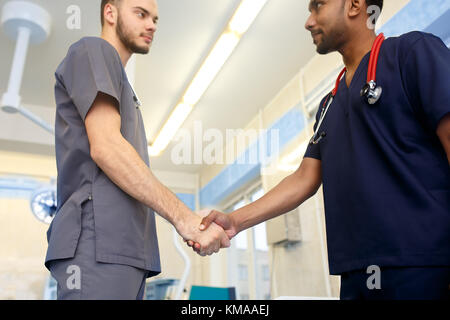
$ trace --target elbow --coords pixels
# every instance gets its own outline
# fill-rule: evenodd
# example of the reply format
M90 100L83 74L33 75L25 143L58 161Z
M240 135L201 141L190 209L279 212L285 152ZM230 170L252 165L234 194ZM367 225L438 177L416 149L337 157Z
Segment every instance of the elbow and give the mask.
M97 146L91 145L90 148L90 155L92 159L95 163L99 163L98 162L101 156L101 152L99 147Z
M317 183L311 186L310 189L311 190L310 194L308 198L315 196L320 188L321 184L321 182L320 182L318 183Z
M317 172L313 171L302 170L298 169L292 176L294 177L294 184L297 188L303 190L298 194L301 198L301 202L305 201L310 198L317 194L322 184L321 174Z
M100 167L110 158L110 152L111 149L107 150L109 149L103 144L94 144L90 146L90 155L93 161Z
M304 201L314 196L318 193L319 190L321 185L321 181L319 180L320 181L313 179L315 180L304 180L303 182L305 193L304 192L305 197Z
M123 138L119 135L111 135L107 137L99 137L95 139L89 139L90 147L90 155L93 161L100 167L111 166L111 162L115 160L122 153L124 149Z

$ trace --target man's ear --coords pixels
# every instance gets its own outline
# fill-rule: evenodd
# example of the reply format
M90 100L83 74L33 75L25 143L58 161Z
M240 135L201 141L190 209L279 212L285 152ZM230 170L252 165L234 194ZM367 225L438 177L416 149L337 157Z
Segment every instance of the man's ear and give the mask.
M350 7L348 13L349 17L352 18L356 17L357 16L363 12L365 12L366 0L349 0L350 3L348 4Z
M104 18L105 24L113 25L117 24L118 12L117 8L113 5L113 4L109 3L105 5L104 12Z

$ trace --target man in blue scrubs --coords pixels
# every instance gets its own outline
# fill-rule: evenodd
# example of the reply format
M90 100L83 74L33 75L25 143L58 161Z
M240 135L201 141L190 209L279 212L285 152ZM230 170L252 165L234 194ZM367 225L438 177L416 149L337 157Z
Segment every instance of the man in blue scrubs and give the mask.
M384 89L377 103L370 105L360 91L366 83L370 53L377 35L367 25L369 6L376 5L382 9L383 0L310 0L310 15L305 26L311 33L318 52L323 55L335 51L341 54L347 70L319 131L325 133L317 144L310 144L299 169L259 200L228 215L215 211L202 221L205 228L213 221L221 225L231 239L239 232L264 221L292 210L316 193L322 182L324 195L329 264L331 275L341 275L341 299L449 299L450 277L450 51L440 39L430 34L415 32L388 39L382 44L377 67L377 84ZM367 274L368 270L380 270L381 282L374 287L367 285L373 273ZM321 107L316 116L315 130L318 125ZM195 243L194 251L200 247Z

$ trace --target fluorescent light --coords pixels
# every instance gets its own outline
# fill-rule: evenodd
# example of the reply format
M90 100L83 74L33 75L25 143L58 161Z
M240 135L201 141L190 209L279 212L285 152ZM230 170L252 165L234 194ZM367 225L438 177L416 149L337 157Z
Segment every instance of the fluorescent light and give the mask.
M187 89L182 100L171 115L157 136L154 142L149 148L149 152L150 156L157 156L161 154L168 145L189 114L204 94L210 85L234 50L239 42L241 37L248 29L268 0L242 0L242 1L232 18L226 30L221 36Z
M149 148L149 152L150 156L158 156L167 146L173 138L178 130L184 122L192 110L194 106L184 103L180 103L174 110L165 124L159 133L155 141Z
M229 29L241 35L247 31L250 26L256 18L268 0L243 0L237 10L229 24Z
M233 33L224 33L219 39L197 74L183 97L183 101L194 106L198 102L227 60L235 48L239 41L239 37Z

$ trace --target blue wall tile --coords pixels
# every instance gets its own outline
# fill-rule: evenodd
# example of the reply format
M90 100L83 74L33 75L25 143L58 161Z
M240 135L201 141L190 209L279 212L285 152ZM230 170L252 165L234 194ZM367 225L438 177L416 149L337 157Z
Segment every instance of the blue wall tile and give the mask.
M427 31L427 29L432 23L436 21L448 11L450 10L450 0L412 0L407 4L401 10L380 28L379 32L384 32L386 36L397 36L412 31ZM434 30L436 35L441 36L441 32L438 30ZM447 22L445 29L449 29L449 23Z
M215 205L227 197L237 189L258 177L260 174L261 167L267 159L272 156L280 150L303 130L304 126L304 118L302 113L299 108L294 107L278 120L266 131L264 136L251 145L245 152L241 154L235 162L228 166L209 182L200 192L200 202L201 206ZM276 132L278 132L278 144L279 150L271 150L271 141L272 137L276 137ZM258 156L258 163L249 163L250 156L254 151ZM244 164L238 162L240 158L246 160ZM265 150L260 150L261 146L266 146ZM259 157L261 153L265 157ZM266 143L261 142L263 138Z
M194 194L177 193L176 196L189 208L193 211L196 211L195 196Z

